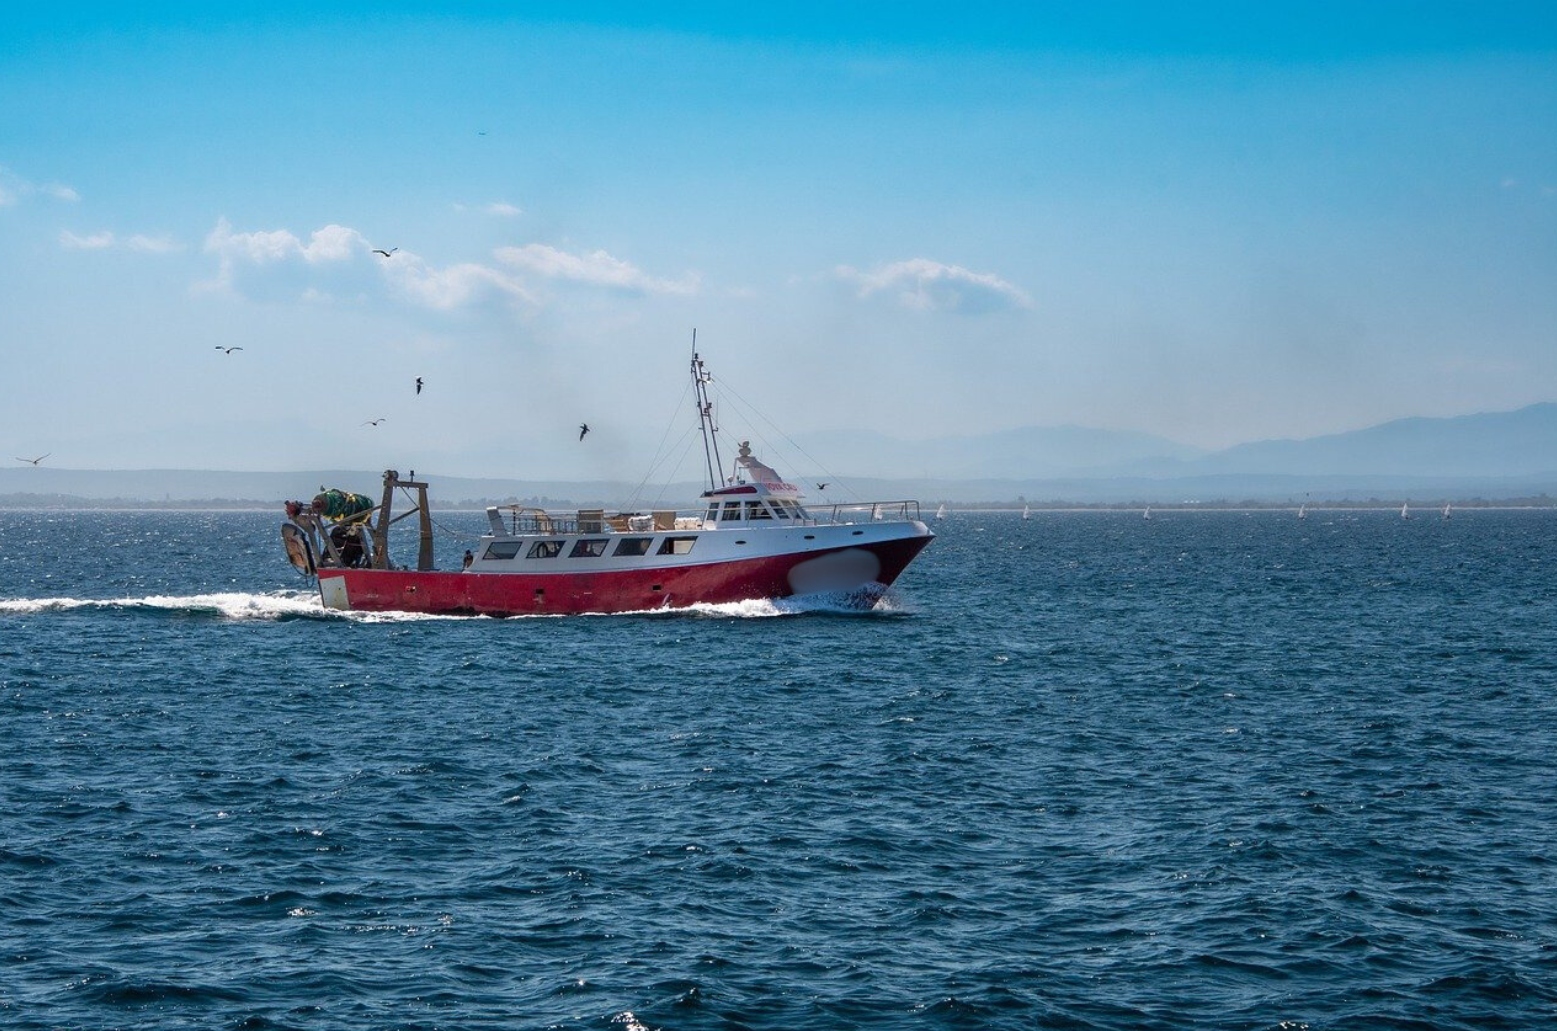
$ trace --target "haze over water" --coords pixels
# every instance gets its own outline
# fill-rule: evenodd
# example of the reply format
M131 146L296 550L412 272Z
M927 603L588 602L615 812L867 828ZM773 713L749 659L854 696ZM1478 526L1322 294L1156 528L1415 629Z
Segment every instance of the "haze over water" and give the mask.
M1403 521L1392 513L1118 513L952 514L880 612L858 616L755 604L679 614L501 620L327 616L281 557L277 513L0 513L0 1023L12 1028L1468 1028L1545 1026L1557 1015L1557 877L1552 849L1557 786L1551 763L1557 688L1557 544L1551 511L1468 511ZM481 515L441 515L440 565L454 565Z

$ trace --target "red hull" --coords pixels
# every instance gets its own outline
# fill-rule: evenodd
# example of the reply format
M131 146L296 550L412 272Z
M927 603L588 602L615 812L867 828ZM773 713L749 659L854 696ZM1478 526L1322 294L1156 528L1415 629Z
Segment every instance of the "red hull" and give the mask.
M485 573L355 569L319 569L321 595L329 606L358 611L500 616L630 612L795 596L791 570L831 555L845 560L850 552L869 552L880 568L870 580L836 584L836 590L875 592L892 583L932 537L928 535L819 551L723 562L623 571L552 574Z

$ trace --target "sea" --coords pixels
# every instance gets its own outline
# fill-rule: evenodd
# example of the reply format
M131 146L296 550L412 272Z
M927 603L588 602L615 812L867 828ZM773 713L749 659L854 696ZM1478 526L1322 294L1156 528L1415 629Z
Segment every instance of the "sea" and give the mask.
M10 1029L1210 1029L1527 1029L1557 1026L1557 509L1464 509L1403 520L1396 511L1275 511L955 512L932 523L938 536L874 612L768 602L663 613L503 620L328 613L282 555L279 512L0 512L0 1026ZM481 514L437 513L438 563L453 568L484 522Z

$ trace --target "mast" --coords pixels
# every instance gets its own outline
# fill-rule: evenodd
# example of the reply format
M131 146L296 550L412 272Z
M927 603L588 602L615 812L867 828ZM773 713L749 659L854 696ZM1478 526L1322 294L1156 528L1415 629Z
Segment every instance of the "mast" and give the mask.
M705 371L704 364L696 350L696 332L694 328L691 368L705 450L705 459L710 489L717 489L721 484L716 470L723 469L717 446L717 428L714 421L712 402L708 398L707 386L712 376Z

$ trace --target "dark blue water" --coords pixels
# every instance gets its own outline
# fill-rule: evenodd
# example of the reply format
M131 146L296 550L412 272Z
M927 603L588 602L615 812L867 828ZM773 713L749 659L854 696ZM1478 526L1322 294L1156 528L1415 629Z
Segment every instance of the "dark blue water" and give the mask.
M952 515L881 612L862 616L745 606L669 615L491 620L340 617L322 613L281 557L277 514L0 514L0 1024L8 1028L723 1028L1535 1028L1557 1018L1557 512L1465 511L1452 519L1286 513ZM439 561L453 565L466 542L447 537ZM446 527L474 531L481 517L449 516Z

